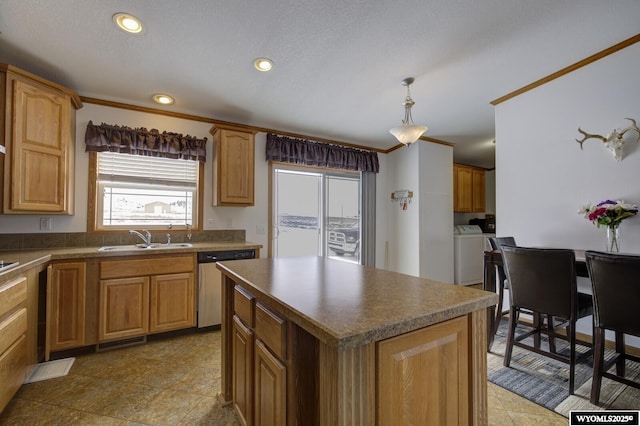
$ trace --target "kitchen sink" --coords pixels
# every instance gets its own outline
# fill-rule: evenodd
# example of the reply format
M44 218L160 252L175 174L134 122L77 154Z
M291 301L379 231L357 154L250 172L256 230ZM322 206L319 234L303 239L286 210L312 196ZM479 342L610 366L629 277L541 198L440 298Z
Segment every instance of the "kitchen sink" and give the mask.
M143 249L141 250L160 249L167 249L184 248L188 248L193 247L193 243L174 243L166 244L158 243L154 243L149 246L146 246L142 244L130 245L104 246L99 248L98 251L125 251L136 250Z

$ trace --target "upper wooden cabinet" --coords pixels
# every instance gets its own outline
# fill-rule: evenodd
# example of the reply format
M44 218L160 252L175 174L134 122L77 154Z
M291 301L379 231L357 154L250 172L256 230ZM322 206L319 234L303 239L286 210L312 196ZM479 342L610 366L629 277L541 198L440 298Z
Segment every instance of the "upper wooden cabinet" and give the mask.
M458 164L454 164L454 212L485 212L485 170L465 165Z
M74 214L74 166L75 134L75 111L83 105L75 92L27 72L6 64L0 64L0 89L5 100L0 104L0 145L5 145L6 151L2 168L3 214L32 214L36 213L59 214Z
M243 128L237 127L214 125L210 131L213 136L214 153L213 164L213 206L254 206L254 168L255 164L254 145L254 132Z

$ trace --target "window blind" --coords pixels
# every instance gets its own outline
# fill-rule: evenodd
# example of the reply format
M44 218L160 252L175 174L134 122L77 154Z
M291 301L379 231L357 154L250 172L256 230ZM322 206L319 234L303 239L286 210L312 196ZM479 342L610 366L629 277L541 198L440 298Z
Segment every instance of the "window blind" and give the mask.
M98 152L98 180L149 182L168 184L172 183L195 187L197 183L198 171L198 162L193 160L173 159L158 157L152 157L106 152Z

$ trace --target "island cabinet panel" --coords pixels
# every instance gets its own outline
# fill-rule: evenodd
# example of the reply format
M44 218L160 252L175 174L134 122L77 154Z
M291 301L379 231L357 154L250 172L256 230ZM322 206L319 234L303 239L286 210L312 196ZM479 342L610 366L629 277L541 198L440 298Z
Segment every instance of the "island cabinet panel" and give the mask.
M85 262L71 262L50 265L48 272L47 299L48 307L47 311L48 317L47 323L49 328L47 350L47 358L49 352L83 346L85 342L86 268Z
M243 425L253 425L253 358L254 342L252 330L245 326L238 316L234 316L233 333L233 406L240 420Z
M287 425L287 352L286 335L287 321L262 303L256 303L254 296L244 288L236 285L233 291L234 302L232 356L232 397L234 408L244 425ZM310 364L314 361L310 359Z
M195 326L195 297L194 293L195 287L193 273L181 273L179 274L174 274L155 276L151 276L150 289L150 322L149 329L150 333L156 333Z
M439 324L382 341L377 344L377 359L378 363L377 378L378 382L376 403L377 425L424 424L427 418L431 424L448 425L469 425L469 393L470 379L468 371L469 355L469 343L466 317L460 317Z
M286 425L286 366L274 356L267 348L263 342L258 339L255 345L255 357L254 412L255 424L260 425Z
M376 363L375 342L346 350L338 350L319 341L318 379L319 393L320 397L318 403L319 425L359 425L363 426L375 424L376 394L376 380L375 367Z
M217 262L217 268L223 272L223 295L221 401L232 403L246 424L270 425L274 424L320 426L470 425L487 425L486 323L488 307L496 303L498 295L453 286L424 279L318 257L293 257L243 260L238 262ZM342 291L339 303L327 303L327 294L338 288ZM238 316L239 311L256 324L251 328ZM249 368L246 362L252 355L255 359ZM407 291L398 293L398 283ZM254 406L246 404L252 397Z
M149 277L135 277L133 278L123 278L100 281L99 331L98 336L99 341L106 341L134 337L148 334L149 330Z

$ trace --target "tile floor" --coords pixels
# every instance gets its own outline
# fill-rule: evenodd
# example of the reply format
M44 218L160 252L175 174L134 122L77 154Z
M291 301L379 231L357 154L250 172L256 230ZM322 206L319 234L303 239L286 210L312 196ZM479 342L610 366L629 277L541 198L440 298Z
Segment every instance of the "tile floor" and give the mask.
M239 424L231 407L221 407L215 396L219 393L220 331L188 335L150 342L144 345L116 349L78 357L67 376L24 385L0 415L0 425L234 425ZM568 425L566 419L499 387L489 383L488 392L489 425Z

